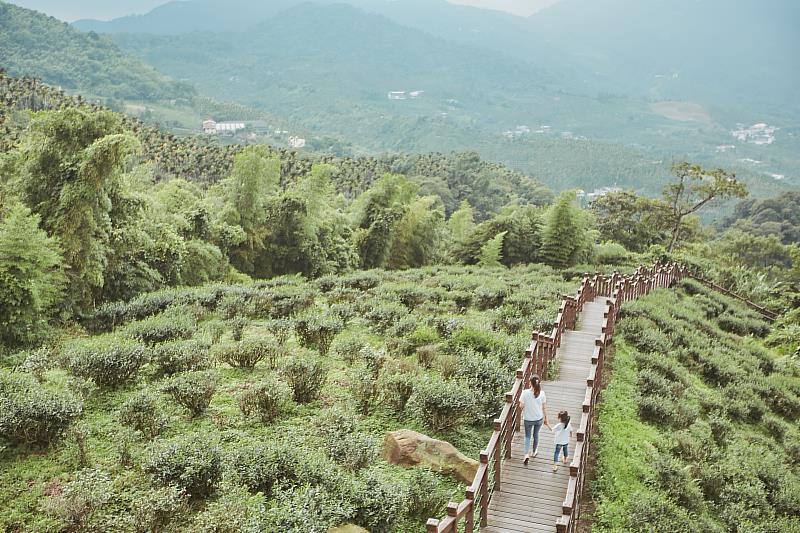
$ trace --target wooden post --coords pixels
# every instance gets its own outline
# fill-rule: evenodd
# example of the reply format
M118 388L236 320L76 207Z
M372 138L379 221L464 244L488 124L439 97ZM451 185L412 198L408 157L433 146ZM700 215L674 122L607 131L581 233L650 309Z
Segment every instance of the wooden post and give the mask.
M483 478L479 488L480 492L480 527L486 527L488 520L488 486L487 488L488 480L488 456L485 450L480 453L480 463L486 465L487 471Z
M474 506L475 494L471 489L467 489L465 493L465 499L470 502L467 508L467 512L464 519L464 533L473 533L474 523Z
M507 459L511 458L511 448L514 430L518 425L514 419L514 414L516 410L516 406L513 405L514 400L511 392L506 392L505 399L506 403L509 407L508 416L509 417L506 423L505 448L505 458ZM521 376L522 372L521 370L517 370L517 378ZM521 419L521 415L516 418Z
M501 490L501 468L502 464L501 460L502 442L499 437L493 451L494 469L494 490ZM498 433L498 437L501 431L502 423L498 418L493 421L493 430Z
M438 532L439 520L433 518L429 518L426 524L426 533L436 533Z

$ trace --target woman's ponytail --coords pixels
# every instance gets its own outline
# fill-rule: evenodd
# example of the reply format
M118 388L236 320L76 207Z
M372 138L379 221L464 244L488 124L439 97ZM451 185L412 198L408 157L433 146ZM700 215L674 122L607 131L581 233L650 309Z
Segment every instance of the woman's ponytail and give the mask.
M537 374L533 374L530 379L531 387L533 391L535 397L539 398L538 397L541 391L541 377Z

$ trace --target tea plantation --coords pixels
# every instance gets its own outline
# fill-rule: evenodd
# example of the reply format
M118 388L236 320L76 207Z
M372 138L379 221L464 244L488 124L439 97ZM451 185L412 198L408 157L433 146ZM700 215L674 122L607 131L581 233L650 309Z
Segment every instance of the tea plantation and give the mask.
M0 528L9 531L326 531L332 526L352 522L373 531L418 531L427 517L440 515L451 496L464 490L453 480L422 469L408 470L385 463L378 452L385 431L408 428L454 443L463 453L477 457L534 328L550 327L563 293L572 293L577 284L546 266L514 268L436 267L398 272L368 271L307 281L300 277L282 277L256 283L162 290L98 308L50 346L5 357L0 372L0 465Z
M591 494L595 508L592 531L675 532L800 532L800 367L795 355L779 355L765 348L759 337L766 335L768 324L738 303L687 279L671 290L661 290L623 306L611 376L600 405L598 454Z

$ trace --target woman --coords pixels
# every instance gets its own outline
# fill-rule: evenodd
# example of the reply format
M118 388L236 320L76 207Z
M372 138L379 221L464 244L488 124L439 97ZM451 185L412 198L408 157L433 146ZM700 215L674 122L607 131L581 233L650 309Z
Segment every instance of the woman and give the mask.
M523 419L525 431L525 439L524 444L525 454L523 462L526 466L530 458L529 454L531 437L531 432L533 432L534 447L532 456L535 457L538 453L539 432L543 424L550 429L548 421L546 407L546 396L545 392L541 390L541 378L535 374L530 377L530 388L526 388L521 394L519 403L522 410Z

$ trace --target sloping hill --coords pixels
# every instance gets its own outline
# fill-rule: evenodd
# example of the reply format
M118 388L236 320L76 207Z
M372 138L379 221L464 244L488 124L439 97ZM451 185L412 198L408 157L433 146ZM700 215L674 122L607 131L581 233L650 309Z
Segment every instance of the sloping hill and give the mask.
M182 98L193 95L193 90L189 87L175 82L134 57L120 50L109 38L93 33L83 33L56 19L37 12L0 1L0 66L15 76L34 75L51 84L61 86L67 90L110 97L146 100Z

